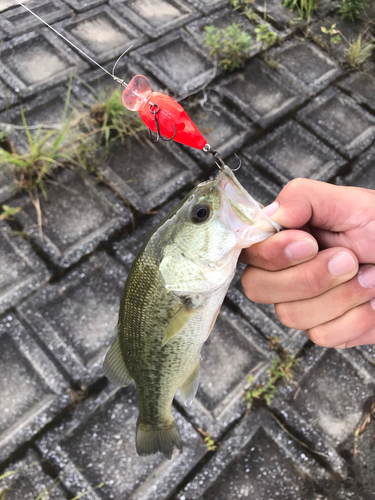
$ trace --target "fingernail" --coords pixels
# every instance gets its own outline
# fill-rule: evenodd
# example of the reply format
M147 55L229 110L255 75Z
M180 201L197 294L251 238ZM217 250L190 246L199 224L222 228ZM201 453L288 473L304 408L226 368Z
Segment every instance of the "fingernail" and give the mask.
M371 307L375 310L375 298L373 298L370 302Z
M309 257L317 253L318 249L318 245L314 240L306 238L303 238L294 240L285 247L285 253L288 258L292 260L298 260Z
M373 266L369 266L360 270L358 274L358 280L362 287L368 288L372 288L375 287L375 267Z
M340 252L332 257L328 264L329 272L335 277L345 275L351 272L355 267L355 262L352 256L346 252Z
M343 344L335 347L337 348L335 349L339 349L341 350L346 349L347 343Z
M275 214L279 207L279 203L276 201L271 204L267 206L263 209L263 212L269 217L270 217Z

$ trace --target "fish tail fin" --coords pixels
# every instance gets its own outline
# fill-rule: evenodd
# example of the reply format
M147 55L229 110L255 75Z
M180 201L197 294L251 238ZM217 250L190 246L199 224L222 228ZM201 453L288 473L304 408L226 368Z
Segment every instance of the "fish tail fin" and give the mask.
M151 455L161 451L168 459L171 459L174 446L176 446L181 452L182 448L182 445L178 427L172 415L172 420L167 423L154 426L144 424L139 417L137 424L136 443L136 447L138 455L143 456Z

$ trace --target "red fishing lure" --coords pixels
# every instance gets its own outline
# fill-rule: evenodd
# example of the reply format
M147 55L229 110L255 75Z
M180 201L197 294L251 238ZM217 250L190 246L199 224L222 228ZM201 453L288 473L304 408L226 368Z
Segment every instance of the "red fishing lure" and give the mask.
M145 76L139 75L135 75L129 83L123 94L123 102L126 108L133 111L138 111L141 118L144 123L163 140L172 140L200 150L203 150L207 143L206 139L194 124L180 104L175 101L172 97L160 92L152 92L149 80Z

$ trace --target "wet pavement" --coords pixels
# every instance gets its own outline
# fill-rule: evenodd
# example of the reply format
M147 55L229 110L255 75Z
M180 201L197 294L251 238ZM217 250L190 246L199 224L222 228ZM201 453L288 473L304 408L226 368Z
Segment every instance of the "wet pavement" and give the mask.
M370 421L361 436L355 436L375 401L375 346L368 346L342 351L314 346L302 332L285 327L279 321L272 306L255 304L246 299L241 286L239 269L213 331L202 352L201 384L193 404L186 408L178 394L173 409L185 447L181 455L176 449L170 462L160 455L140 459L135 452L135 427L138 403L134 387L118 389L103 376L102 360L114 337L121 291L133 261L148 234L195 184L216 172L212 160L201 152L172 143L146 144L130 138L117 142L99 168L99 177L79 168L61 170L41 201L44 224L42 239L34 206L27 195L15 191L11 172L0 166L0 203L22 208L13 221L0 221L0 500L72 499L84 494L86 500L231 500L237 499L270 500L375 500L375 420ZM373 7L354 25L336 15L337 1L323 0L310 25L289 24L295 16L277 0L254 0L255 19L251 22L223 0L23 0L82 50L109 69L129 44L134 46L115 72L128 81L134 74L146 74L153 88L179 98L212 147L219 150L231 166L236 166L235 152L244 163L237 177L249 192L264 205L271 203L282 187L296 176L375 189L375 55L356 71L345 64L344 44L333 45L320 29L335 24L348 39L365 29ZM35 127L42 123L52 126L61 120L71 72L80 77L73 80L70 110L75 118L95 101L95 94L109 95L117 84L11 0L0 1L0 122L21 126L20 103L28 124ZM203 43L204 26L212 24L221 28L235 21L254 38L256 24L270 23L280 41L265 52L261 43L255 43L244 69L229 74L216 66ZM244 393L250 373L254 376L253 384L264 382L275 355L266 339L277 335L283 346L301 358L294 383L280 385L271 405L246 412ZM11 137L19 152L27 149L27 137L22 127L12 131ZM203 437L209 432L217 447L209 451ZM193 93L215 75L205 92Z

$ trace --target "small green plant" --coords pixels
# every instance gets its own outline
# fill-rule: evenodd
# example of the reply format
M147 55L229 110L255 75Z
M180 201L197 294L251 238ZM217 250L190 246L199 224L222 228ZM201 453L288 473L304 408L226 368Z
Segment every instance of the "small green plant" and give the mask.
M254 0L230 0L230 4L233 8L235 10L243 9L248 7L252 5L254 2Z
M210 50L210 55L217 56L218 64L226 70L232 71L243 66L249 56L253 46L253 41L248 33L242 30L240 26L236 23L232 23L232 24L223 29L219 29L213 26L206 26L205 44Z
M342 3L337 12L342 16L343 19L347 19L351 21L351 22L355 22L360 16L363 12L367 4L367 0L342 0Z
M205 444L206 442L207 450L210 451L214 451L217 447L215 443L215 442L210 435L211 434L206 434L208 435L204 438Z
M328 28L328 29L323 26L321 27L321 31L325 34L329 35L330 37L330 42L333 44L339 44L341 41L341 37L340 30L339 32L336 28L336 24L332 24L330 28Z
M258 384L246 390L245 395L245 401L247 409L250 410L254 405L258 405L264 402L269 406L277 391L277 384L281 379L288 383L294 380L294 371L299 365L299 361L286 349L279 347L280 339L276 338L270 338L270 348L276 350L277 356L273 359L271 367L267 371L268 379L266 383L262 384ZM254 376L250 375L248 380L251 385L254 380Z
M305 19L310 20L312 14L318 7L320 0L285 0L283 4L284 7L288 7L292 11L297 10L299 14L299 18L294 21L299 22Z
M271 30L269 24L265 24L261 25L258 25L255 29L256 35L256 41L264 43L266 49L267 49L276 42L278 38L277 33Z
M14 218L13 216L19 212L20 212L21 208L22 207L11 207L7 205L2 205L2 210L3 210L2 214L0 211L0 220L14 220Z
M363 34L360 34L357 39L352 42L349 42L349 46L345 52L346 59L349 64L356 69L372 55L375 45L375 40L363 41Z
M107 99L99 100L91 106L90 112L90 116L98 131L103 133L105 145L108 148L111 142L119 137L122 141L126 136L135 135L147 128L140 118L138 114L129 110L123 105L121 89L116 89Z

